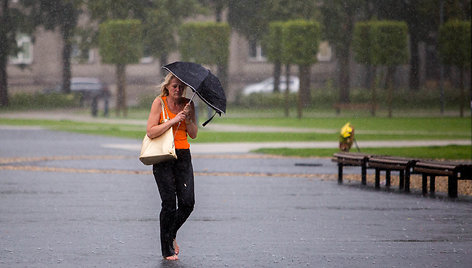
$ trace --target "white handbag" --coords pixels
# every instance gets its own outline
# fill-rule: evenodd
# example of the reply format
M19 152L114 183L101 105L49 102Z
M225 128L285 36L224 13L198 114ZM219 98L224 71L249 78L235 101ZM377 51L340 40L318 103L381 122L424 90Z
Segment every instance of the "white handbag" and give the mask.
M161 135L151 140L146 134L143 140L139 159L143 164L147 165L151 165L177 158L175 150L174 137L173 132L171 127ZM162 111L164 122L170 120L169 116L165 109L165 105L161 97L159 97L162 107Z

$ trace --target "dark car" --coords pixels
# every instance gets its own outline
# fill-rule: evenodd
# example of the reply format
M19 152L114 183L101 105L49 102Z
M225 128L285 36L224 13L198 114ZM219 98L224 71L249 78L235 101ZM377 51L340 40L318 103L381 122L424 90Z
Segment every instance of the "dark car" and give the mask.
M71 80L71 84L70 88L72 93L81 95L81 104L89 103L94 100L101 99L108 99L111 95L109 90L107 84L101 81L100 79L91 77L72 77ZM47 93L53 93L51 92L62 93L62 85L58 85L52 89L45 89L44 92Z

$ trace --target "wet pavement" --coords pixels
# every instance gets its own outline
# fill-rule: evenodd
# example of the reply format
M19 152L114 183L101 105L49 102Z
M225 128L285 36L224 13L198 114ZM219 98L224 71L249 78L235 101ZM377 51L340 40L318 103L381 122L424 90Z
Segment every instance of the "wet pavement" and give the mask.
M193 157L196 185L196 205L194 211L179 233L178 239L181 249L180 260L175 262L164 261L160 255L158 219L160 200L150 167L142 165L137 158L138 152L128 145L140 141L51 131L38 128L11 127L0 129L0 267L453 267L469 267L472 263L472 204L469 199L425 198L416 193L406 194L393 191L376 191L371 187L360 187L358 183L340 185L325 176L336 176L336 166L329 159L266 157L253 154L239 153L195 151ZM348 169L346 173L360 173L356 168ZM124 145L111 147L106 144Z

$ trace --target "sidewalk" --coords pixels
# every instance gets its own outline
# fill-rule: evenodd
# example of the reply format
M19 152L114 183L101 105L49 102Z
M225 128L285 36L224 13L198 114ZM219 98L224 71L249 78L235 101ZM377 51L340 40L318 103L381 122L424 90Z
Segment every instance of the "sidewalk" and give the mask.
M457 200L453 202L436 198L422 198L420 194L377 191L370 187L360 187L358 183L338 185L335 180L325 180L323 174L336 174L336 165L328 159L302 159L286 157L237 157L239 154L206 156L195 154L194 160L196 207L179 232L177 238L181 251L179 261L172 263L162 260L159 242L159 221L160 199L150 166L143 166L137 159L137 151L108 148L104 144L130 144L129 139L78 134L38 129L33 131L11 128L0 130L0 159L9 160L0 164L0 267L269 267L434 267L469 267L472 262L472 207L468 201ZM301 162L318 164L311 166L296 165Z

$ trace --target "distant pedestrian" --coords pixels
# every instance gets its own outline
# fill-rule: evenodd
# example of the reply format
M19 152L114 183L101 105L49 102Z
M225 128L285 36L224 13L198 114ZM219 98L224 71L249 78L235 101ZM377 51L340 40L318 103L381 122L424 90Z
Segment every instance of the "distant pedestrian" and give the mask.
M178 255L180 251L176 241L177 232L189 216L193 210L195 201L194 194L194 177L189 144L187 139L187 135L194 139L197 137L198 127L196 121L194 104L184 97L185 93L186 85L169 72L160 86L161 91L160 96L155 99L152 105L147 124L147 134L151 139L160 136L172 126L175 138L175 146L177 159L164 162L153 165L153 172L158 188L162 202L160 216L160 232L161 248L163 257L168 260L178 260ZM170 118L166 123L163 119L164 117L161 113L162 107L160 98L162 98L165 107L164 107Z

